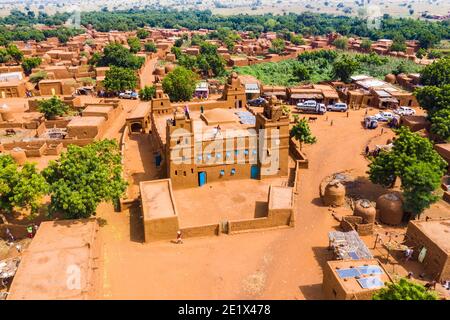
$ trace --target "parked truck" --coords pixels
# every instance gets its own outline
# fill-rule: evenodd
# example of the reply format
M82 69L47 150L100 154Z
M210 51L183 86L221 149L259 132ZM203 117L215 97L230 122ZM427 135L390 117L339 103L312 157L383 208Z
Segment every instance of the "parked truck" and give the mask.
M322 114L326 113L327 109L325 105L321 103L319 103L313 100L307 100L307 101L300 103L296 104L296 109L301 112L305 113Z

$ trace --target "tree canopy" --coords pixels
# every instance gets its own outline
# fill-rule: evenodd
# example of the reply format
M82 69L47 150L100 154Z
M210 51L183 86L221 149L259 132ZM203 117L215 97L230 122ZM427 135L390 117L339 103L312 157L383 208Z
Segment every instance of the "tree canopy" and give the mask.
M126 48L120 44L116 43L111 43L104 48L102 55L96 57L94 63L98 66L104 67L107 66L112 66L131 69L135 70L140 69L144 62L144 57L139 57L135 55Z
M41 199L48 192L48 186L45 180L37 170L35 164L27 163L20 169L14 160L10 155L0 155L0 209L9 212L14 208L24 208L31 209L31 212L36 212L40 204Z
M290 132L291 137L293 137L298 141L300 142L300 147L302 147L302 143L311 144L313 144L317 142L317 138L316 137L312 135L309 125L306 119L301 119L299 120L297 114L295 117L295 123Z
M134 70L127 68L112 66L110 70L106 71L105 78L103 82L104 87L108 91L114 91L118 92L119 91L132 90L136 88L138 83L138 78Z
M195 73L181 66L179 66L165 76L162 83L163 89L169 96L171 101L189 101L192 97L196 86L197 76Z
M139 93L139 98L144 101L150 101L151 99L155 97L156 91L156 90L155 86L146 86L140 90Z
M334 61L333 65L333 69L334 77L340 79L341 81L348 82L350 81L350 77L358 70L359 66L359 62L351 57L349 56L343 56L335 61Z
M139 38L135 37L131 37L127 39L127 42L130 48L130 52L134 54L138 53L141 49L141 44Z
M39 101L38 104L38 111L44 114L45 118L48 119L52 119L56 117L57 116L62 116L66 114L69 110L69 106L66 104L56 96L53 96L49 99L44 99Z
M84 147L80 147L75 145L69 145L66 152L62 153L60 159L50 162L48 167L42 172L50 187L51 203L49 209L49 213L63 213L67 219L72 219L87 218L95 214L97 206L103 201L117 201L125 191L127 183L122 177L122 171L120 150L116 140L103 140L96 141Z
M25 74L28 75L32 72L32 69L37 67L41 64L42 60L40 57L30 57L32 58L27 58L23 59L22 63L22 67L24 71Z
M392 283L388 283L386 288L383 288L373 295L373 300L437 300L437 296L435 292L431 292L426 289L423 285L410 281L402 277L398 282Z
M404 197L404 209L414 216L419 215L427 208L439 198L435 192L439 188L441 179L445 171L446 163L434 149L432 143L427 139L422 137L405 127L401 127L397 132L398 136L393 143L393 147L391 151L383 151L376 157L370 163L368 172L370 180L374 183L382 185L386 187L392 187L397 177L400 178Z

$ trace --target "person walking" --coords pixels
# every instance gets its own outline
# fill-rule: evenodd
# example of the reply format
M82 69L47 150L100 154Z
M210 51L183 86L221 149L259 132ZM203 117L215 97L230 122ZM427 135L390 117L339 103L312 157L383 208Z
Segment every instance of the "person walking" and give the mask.
M368 156L370 152L370 149L368 145L365 147L365 155Z
M6 228L6 235L9 241L9 242L13 243L15 239L14 238L14 237L11 232L9 228Z
M183 242L182 238L182 234L180 230L178 231L177 232L176 244L182 244Z

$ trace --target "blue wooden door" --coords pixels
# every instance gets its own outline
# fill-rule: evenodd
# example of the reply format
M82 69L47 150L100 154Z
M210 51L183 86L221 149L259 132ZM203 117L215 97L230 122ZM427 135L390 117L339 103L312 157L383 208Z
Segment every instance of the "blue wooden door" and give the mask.
M202 185L206 184L206 179L207 177L206 172L199 172L198 175L198 180L199 186L204 186Z
M251 178L254 179L258 179L259 177L259 169L257 165L253 165L251 168Z
M160 166L161 162L162 158L161 160L161 155L159 154L158 153L155 157L155 162L156 166Z

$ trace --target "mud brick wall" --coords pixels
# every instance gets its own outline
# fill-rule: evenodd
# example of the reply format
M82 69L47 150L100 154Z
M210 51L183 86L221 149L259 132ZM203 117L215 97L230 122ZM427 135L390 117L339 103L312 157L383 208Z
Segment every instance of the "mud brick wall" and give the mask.
M307 158L305 154L304 153L300 151L299 147L295 141L291 138L289 140L289 150L290 152L297 161L299 168L303 168L306 169L309 167L309 163Z
M408 225L406 236L406 244L414 247L414 252L416 259L422 246L427 247L427 251L423 264L426 270L432 277L436 277L437 281L450 279L450 258L448 253L447 253L435 243L424 234L416 225L410 222Z
M172 217L168 217L164 218L144 220L144 224L145 242L152 242L162 240L172 240L176 239L177 233L179 229L178 216L174 216Z
M362 236L371 235L373 232L373 223L361 224L357 223L356 226L356 230L360 236Z
M61 143L53 143L51 144L47 144L47 149L45 150L45 154L48 155L58 155L62 152L63 146L63 144Z
M229 234L260 229L287 226L291 226L291 210L285 210L285 212L279 212L276 214L271 215L271 217L267 217L251 219L241 220L233 220L228 222L228 232Z
M354 231L355 230L353 226L350 222L345 219L347 218L343 218L341 221L340 226L344 232Z
M184 238L202 237L213 236L219 236L221 232L221 229L220 224L209 224L211 225L206 225L190 227L186 227L181 229L183 239Z

